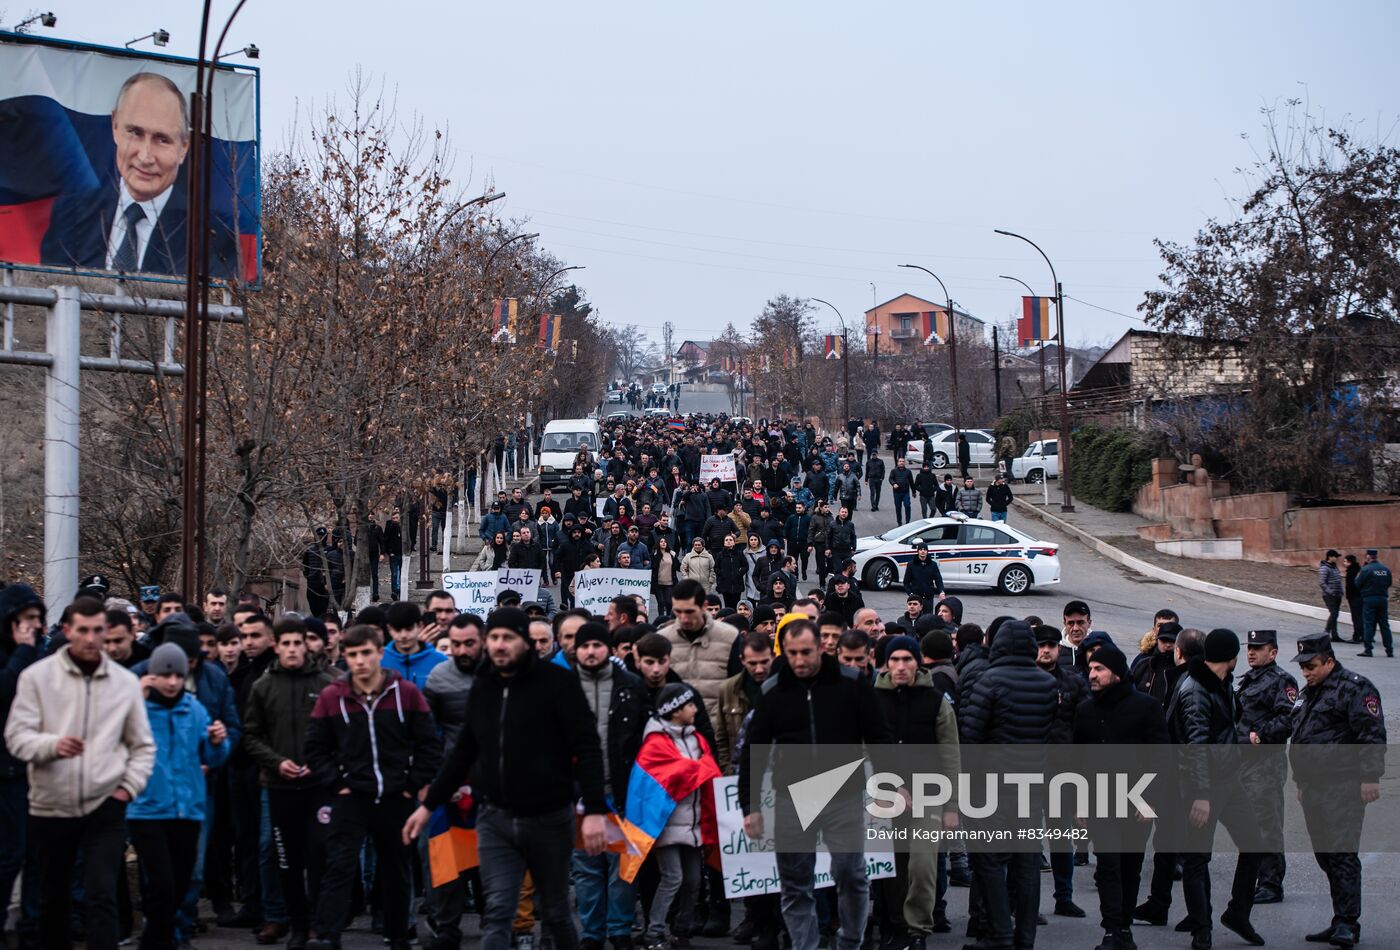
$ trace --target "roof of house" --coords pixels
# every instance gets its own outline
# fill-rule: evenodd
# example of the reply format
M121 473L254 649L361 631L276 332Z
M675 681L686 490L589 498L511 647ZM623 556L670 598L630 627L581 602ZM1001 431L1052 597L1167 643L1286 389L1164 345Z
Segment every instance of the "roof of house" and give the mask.
M930 309L940 311L947 311L947 305L933 302L914 294L906 293L901 293L864 312L868 319L875 311L887 306L895 301L906 297L927 305ZM985 322L954 305L953 313L960 318L981 323Z

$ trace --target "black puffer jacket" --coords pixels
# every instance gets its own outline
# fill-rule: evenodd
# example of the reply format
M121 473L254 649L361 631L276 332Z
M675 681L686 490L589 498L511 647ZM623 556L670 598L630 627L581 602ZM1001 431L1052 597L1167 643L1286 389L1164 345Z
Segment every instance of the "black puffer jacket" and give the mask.
M1221 680L1199 656L1190 660L1167 710L1168 729L1171 741L1177 745L1208 747L1197 750L1184 749L1180 758L1180 779L1184 801L1209 800L1213 790L1232 787L1238 782L1239 762L1234 746L1238 739L1236 724L1239 714L1238 702L1229 676Z
M849 518L843 521L839 517L832 522L827 541L827 547L835 553L843 553L848 556L854 554L857 546L857 536L853 522Z
M43 599L27 584L11 584L0 591L0 778L16 778L24 775L26 766L9 752L3 737L3 729L16 694L18 679L23 670L40 658L37 642L43 638ZM36 645L15 645L11 629L13 620L19 613L31 607L38 607L41 613L40 627L36 632Z
M959 704L958 711L960 722L963 715L962 697L970 693L976 682L991 664L988 649L984 644L979 643L971 645L960 651L955 664L955 668L959 678Z
M917 594L924 598L925 609L931 612L936 607L933 598L944 591L944 587L941 572L936 560L931 556L926 560L921 560L917 555L905 565L904 590L907 595Z
M748 572L748 562L738 547L721 547L715 554L716 590L720 593L736 594L745 590L745 582Z
M1035 641L1028 625L1018 620L1001 625L990 651L990 664L969 692L965 685L962 714L960 718L961 742L975 744L1045 744L1050 743L1058 706L1060 687L1055 678L1037 666Z

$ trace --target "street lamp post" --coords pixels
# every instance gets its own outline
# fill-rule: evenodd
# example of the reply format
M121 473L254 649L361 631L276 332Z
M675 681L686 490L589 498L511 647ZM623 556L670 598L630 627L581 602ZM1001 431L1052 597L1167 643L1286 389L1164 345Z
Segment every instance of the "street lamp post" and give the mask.
M813 301L828 306L836 313L842 329L842 336L843 388L842 408L843 416L840 424L845 427L850 418L849 405L849 356L848 333L844 320L838 308L827 301L813 297Z
M1055 293L1057 321L1057 344L1060 402L1060 416L1059 453L1062 499L1061 512L1074 512L1071 490L1070 434L1068 413L1064 321L1063 323L1063 289L1058 281L1053 264L1043 250L1034 242L1022 235L1002 229L994 229L995 233L1021 240L1035 248L1045 261L1051 272Z
M919 265L901 264L900 267L921 270L938 282L943 291L948 315L950 367L954 422L954 429L960 435L962 431L960 421L960 407L958 385L956 334L956 321L951 298L943 281L929 269Z
M1045 365L1045 353L1044 349L1045 341L1041 340L1038 354L1040 365L1041 396L1043 398L1047 395ZM998 275L1003 279L1011 280L1023 286L1031 297L1036 296L1035 292L1031 286L1021 279L1007 275Z

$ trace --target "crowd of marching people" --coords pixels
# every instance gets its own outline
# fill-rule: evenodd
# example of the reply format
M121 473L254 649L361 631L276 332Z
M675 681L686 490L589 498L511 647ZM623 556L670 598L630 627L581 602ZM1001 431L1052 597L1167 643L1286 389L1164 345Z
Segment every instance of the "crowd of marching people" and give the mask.
M1303 686L1279 663L1276 632L1197 628L1164 608L1130 656L1092 622L1091 604L1070 600L1056 616L968 617L924 548L905 571L905 612L892 618L865 604L854 572L855 514L863 485L872 508L886 486L903 519L928 487L929 511L979 512L993 493L910 475L898 450L887 468L860 426L829 440L807 425L736 426L722 420L620 424L597 459L582 453L564 499L503 494L482 518L480 568L537 567L545 581L532 601L505 590L487 616L459 612L450 592L363 608L350 619L334 611L268 615L256 597L212 589L196 600L172 592L138 604L113 596L106 578L91 576L57 618L25 584L0 588L0 894L19 890L19 945L178 948L218 931L246 932L258 944L325 950L359 917L391 946L460 947L472 916L483 948L684 948L698 935L759 949L934 946L959 923L976 950L1031 948L1041 924L1041 870L1050 872L1054 916L1084 918L1074 868L1092 860L1084 844L1038 853L931 847L897 855L895 876L868 881L863 855L832 853L830 887L817 888L811 850L778 852L779 892L729 899L713 854L711 780L735 775L750 837L766 831L747 794L759 781L746 750L804 744L930 745L954 755L969 744L1365 745L1349 770L1293 770L1309 825L1359 817L1378 795L1386 727L1374 685L1337 661L1327 632L1299 639L1295 657ZM1135 927L1167 925L1179 881L1184 946L1210 948L1215 923L1260 946L1253 907L1285 899L1283 855L1244 851L1222 915L1211 908L1210 848L1175 854L1147 848L1154 824L1146 822L1133 849L1092 853L1103 950L1133 949ZM1157 818L1203 831L1281 822L1285 774L1206 768L1182 771L1177 798ZM1349 947L1361 937L1359 842L1319 856L1335 909L1329 925L1307 939ZM573 577L592 565L650 570L653 598L618 596L600 616L574 607ZM739 492L699 479L700 455L735 454ZM469 827L474 854L446 858L437 845ZM960 823L950 802L941 826Z

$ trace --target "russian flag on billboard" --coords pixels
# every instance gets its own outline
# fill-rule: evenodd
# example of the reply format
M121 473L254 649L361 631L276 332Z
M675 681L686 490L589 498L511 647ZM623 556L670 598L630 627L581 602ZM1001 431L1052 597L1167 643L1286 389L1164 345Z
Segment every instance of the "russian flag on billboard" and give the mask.
M1052 298L1023 296L1023 312L1018 322L1018 332L1019 344L1024 346L1032 342L1041 342L1056 339L1051 330L1050 317Z
M184 278L187 268L188 182L187 105L197 79L193 61L17 35L0 36L0 262L97 274L119 272L130 278ZM214 278L255 284L259 281L261 208L257 70L222 66L215 71L209 208L210 270ZM125 145L140 131L173 143L139 161ZM148 231L139 242L127 242L127 223L138 208Z
M844 353L843 345L844 343L843 338L839 335L832 334L824 336L824 359L838 359L843 357Z
M442 886L454 882L463 871L479 866L475 826L476 816L475 802L469 790L463 790L460 796L434 810L430 815L428 827L428 845L430 864L430 874L433 886Z
M679 802L703 787L721 774L704 739L698 735L694 736L703 753L698 760L682 755L670 735L664 729L647 733L629 777L625 818L621 819L627 841L633 846L619 858L619 877L630 883ZM702 814L702 835L706 825L704 814L714 809L713 795L700 795ZM708 826L715 827L712 814Z

